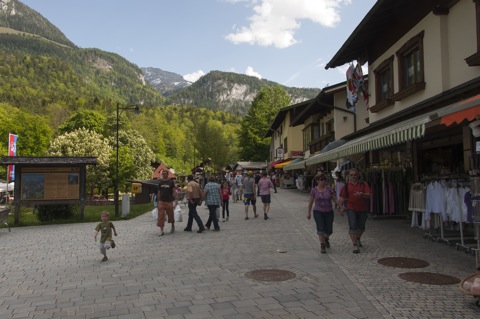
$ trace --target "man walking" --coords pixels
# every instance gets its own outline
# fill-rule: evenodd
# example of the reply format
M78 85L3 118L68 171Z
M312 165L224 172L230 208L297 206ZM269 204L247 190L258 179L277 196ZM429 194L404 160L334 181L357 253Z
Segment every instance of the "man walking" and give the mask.
M192 232L192 228L193 220L195 220L199 229L198 229L197 233L202 233L205 229L202 221L198 214L197 210L197 206L200 206L202 202L202 191L199 184L194 180L193 175L188 175L187 178L188 183L187 184L187 192L186 197L188 201L188 206L189 212L187 224L186 229L185 227L184 231Z
M363 247L360 239L364 232L369 209L369 201L371 193L371 189L367 183L359 180L359 171L356 167L349 170L349 181L345 184L340 193L340 197L338 203L341 208L339 209L342 215L346 209L349 226L349 233L353 246L353 253L360 253L359 247Z
M249 220L248 213L250 203L252 206L254 214L254 218L257 218L258 216L256 212L256 186L252 171L248 171L248 175L243 179L244 203L245 207L245 220Z
M169 179L168 178L168 170L164 169L162 172L162 177L159 181L158 185L157 204L158 213L157 226L160 227L160 232L159 236L164 236L165 215L169 216L168 217L168 223L171 223L171 228L170 232L174 233L175 229L174 222L174 216L173 203L176 197L174 181Z
M268 215L270 207L271 200L270 189L275 187L274 186L271 180L267 177L269 175L265 172L262 173L262 177L259 181L258 184L259 194L261 198L263 204L264 220L266 220L269 218Z
M219 223L218 222L218 218L216 210L222 205L222 198L220 186L219 184L215 182L215 178L211 176L208 181L204 188L204 193L205 203L209 210L209 217L205 225L207 229L211 229L210 228L212 221L214 226L214 231L220 231Z

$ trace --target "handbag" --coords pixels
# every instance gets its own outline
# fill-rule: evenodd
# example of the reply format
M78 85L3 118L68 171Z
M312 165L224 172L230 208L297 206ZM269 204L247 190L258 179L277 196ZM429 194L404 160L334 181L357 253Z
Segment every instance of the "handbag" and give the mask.
M158 209L156 206L152 211L152 216L155 223L157 223L158 217Z
M174 218L175 222L182 222L183 220L182 213L180 205L176 205L174 211Z
M116 247L116 244L114 240L113 239L110 241L111 243L110 245L112 249Z

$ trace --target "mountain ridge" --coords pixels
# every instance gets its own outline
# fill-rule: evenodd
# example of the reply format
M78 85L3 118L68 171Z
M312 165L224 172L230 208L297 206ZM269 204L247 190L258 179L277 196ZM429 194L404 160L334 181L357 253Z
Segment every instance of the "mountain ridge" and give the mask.
M188 82L180 74L151 67L140 67L117 54L94 48L81 49L72 42L56 27L40 14L17 0L0 0L0 67L8 71L0 83L0 101L10 102L22 108L31 108L38 113L48 104L58 102L67 105L72 111L85 107L111 110L117 103L126 104L161 105L188 105L216 111L220 110L243 116L248 110L253 100L262 87L280 85L292 99L292 103L298 103L315 97L321 89L305 89L286 87L275 82L232 72L211 71L194 83ZM32 67L36 72L31 72Z
M150 83L164 94L167 99L166 103L174 105L192 105L213 110L220 110L240 115L245 115L251 103L262 87L278 85L285 90L292 99L293 104L299 103L317 96L321 89L314 88L303 88L287 87L275 82L255 77L237 73L214 70L208 73L195 82L191 83L185 80L181 81L182 76L168 71L150 67L141 69L147 71L149 75L145 77ZM169 78L176 81L180 81L181 85L167 82ZM154 73L158 77L153 76Z

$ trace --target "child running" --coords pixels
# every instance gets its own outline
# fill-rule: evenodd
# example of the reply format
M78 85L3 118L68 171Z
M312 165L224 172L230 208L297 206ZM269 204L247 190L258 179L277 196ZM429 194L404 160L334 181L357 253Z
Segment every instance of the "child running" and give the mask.
M117 236L116 230L112 222L109 221L109 214L106 210L101 213L101 222L96 226L95 231L94 238L96 243L98 233L101 231L100 243L99 246L101 254L105 257L100 261L104 262L108 260L106 253L106 249L107 250L111 248L115 248L115 244L112 238L112 229L114 235Z

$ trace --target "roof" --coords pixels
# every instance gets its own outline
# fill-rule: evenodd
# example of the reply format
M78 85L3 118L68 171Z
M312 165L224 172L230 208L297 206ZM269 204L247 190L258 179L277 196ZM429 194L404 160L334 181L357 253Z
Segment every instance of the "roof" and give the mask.
M5 156L1 158L0 164L5 165L24 165L35 166L58 165L65 165L67 166L84 164L87 165L97 165L97 157L33 157L9 156Z
M420 1L416 0L378 0L334 56L326 65L324 69L334 68L356 60L363 64L368 61L369 62L375 61L378 57L395 43L427 15L432 12L435 14L447 14L449 9L460 0L424 0Z
M238 162L234 165L233 169L236 170L259 170L266 169L268 165L268 163L266 162L253 162L247 161L249 162Z
M329 113L334 107L334 94L341 90L346 90L346 81L330 86L326 87L313 99L308 101L311 101L307 106L303 108L301 112L297 113L295 117L293 117L291 121L290 126L296 126L304 123L305 120L314 114L321 113Z
M167 169L169 173L168 176L169 179L174 179L176 178L175 174L174 174L170 171L168 167L163 164L160 164L155 170L152 177L154 180L162 178L161 173L165 168L166 171Z
M292 119L299 115L302 111L310 105L314 100L315 99L310 99L284 108L280 110L279 111L274 119L270 125L270 126L264 137L266 138L272 136L273 134L280 126L284 121L289 112L293 112L291 117Z

